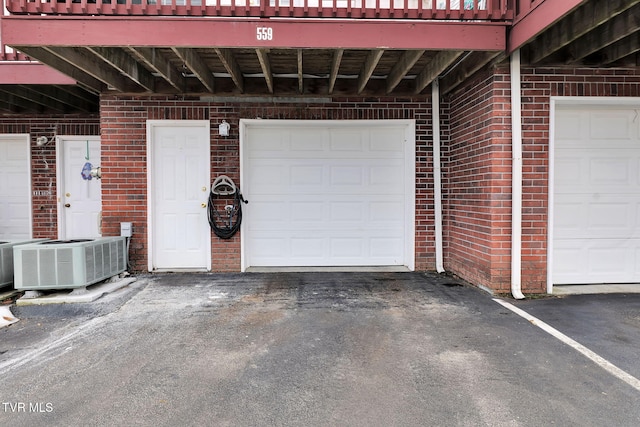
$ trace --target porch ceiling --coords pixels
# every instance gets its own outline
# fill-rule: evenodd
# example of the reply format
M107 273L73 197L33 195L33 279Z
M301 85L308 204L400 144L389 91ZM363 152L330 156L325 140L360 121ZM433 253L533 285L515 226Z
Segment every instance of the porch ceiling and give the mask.
M640 50L640 0L590 0L582 2L580 6L528 42L522 49L522 56L527 64L538 66L552 65L557 66L616 67L636 67L640 65L640 58L638 54Z
M48 106L44 100L67 89L50 85L0 85L0 110L16 109L13 99L24 100L20 111L29 111L29 105L60 111L97 111L98 94L105 92L129 94L173 94L181 96L386 96L407 96L426 92L430 82L439 77L442 91L449 92L482 67L505 60L509 37L545 10L532 11L526 21L516 19L513 26L495 23L412 21L391 20L358 22L351 20L260 20L236 19L217 20L214 34L211 19L192 17L174 18L169 31L165 18L152 17L78 17L12 15L2 18L2 41L76 81L73 94ZM585 0L567 15L543 29L522 46L523 64L534 66L639 67L640 0ZM276 40L256 43L256 29L271 27L274 34L287 35ZM144 23L133 33L116 26L124 20L130 28L137 23ZM253 41L245 40L236 33L245 26Z

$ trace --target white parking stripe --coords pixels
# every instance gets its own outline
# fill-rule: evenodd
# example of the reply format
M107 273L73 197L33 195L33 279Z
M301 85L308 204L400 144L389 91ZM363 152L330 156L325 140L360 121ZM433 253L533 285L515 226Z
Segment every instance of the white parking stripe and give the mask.
M573 348L616 377L620 379L640 392L640 380L614 365L610 362L584 346L542 321L524 311L505 301L494 298L493 300L512 311L561 341Z

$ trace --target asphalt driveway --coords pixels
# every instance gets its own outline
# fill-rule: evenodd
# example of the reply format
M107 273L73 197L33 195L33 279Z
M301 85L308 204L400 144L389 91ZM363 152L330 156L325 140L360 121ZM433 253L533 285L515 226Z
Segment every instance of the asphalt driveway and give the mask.
M0 425L14 426L171 426L176 425L203 426L540 426L545 425L616 426L640 426L640 392L521 317L494 301L490 295L444 276L419 273L256 273L248 274L172 274L141 277L135 285L110 297L109 303L16 310L21 321L0 331ZM624 344L615 364L630 373L638 375L638 295L618 299L612 313L628 310L628 326L606 339ZM510 303L547 318L566 333L579 333L580 319L568 327L560 314L575 296ZM617 350L607 343L581 338L613 359ZM588 309L597 316L597 302Z

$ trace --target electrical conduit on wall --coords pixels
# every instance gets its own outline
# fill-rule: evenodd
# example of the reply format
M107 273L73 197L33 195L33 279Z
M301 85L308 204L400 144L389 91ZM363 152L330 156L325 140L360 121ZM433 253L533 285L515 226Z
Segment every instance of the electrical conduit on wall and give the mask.
M522 133L521 110L521 87L520 64L520 50L515 50L511 55L510 65L511 83L512 129L512 239L511 262L511 290L512 296L516 299L524 299L521 289L521 261L522 229Z
M442 204L441 171L440 146L440 107L439 98L440 92L438 78L432 82L432 115L433 147L434 203L435 229L436 272L441 273L445 272L443 261Z

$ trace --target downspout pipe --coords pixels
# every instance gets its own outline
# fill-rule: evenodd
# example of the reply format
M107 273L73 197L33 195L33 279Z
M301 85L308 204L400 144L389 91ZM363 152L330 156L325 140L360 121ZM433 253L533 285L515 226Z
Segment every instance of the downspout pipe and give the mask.
M512 212L511 277L511 290L512 296L516 299L525 299L521 289L522 245L522 180L523 174L522 169L523 165L522 154L521 85L521 76L520 71L521 67L520 50L515 50L510 56L511 92L512 140Z
M440 133L440 95L439 80L436 78L432 83L432 122L433 144L433 164L434 186L434 205L435 227L435 244L436 270L439 274L445 272L443 260L443 239L442 196L441 173L441 161L440 146L441 142Z

